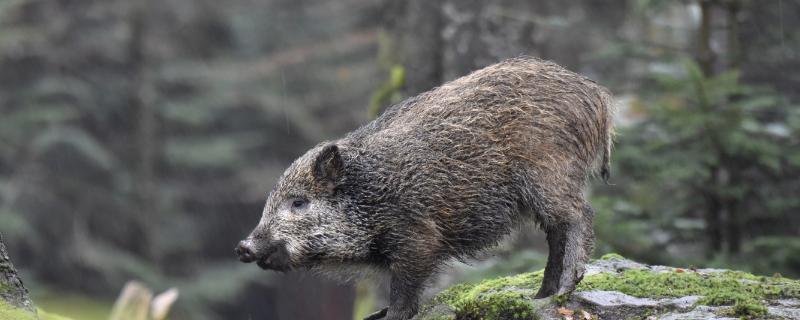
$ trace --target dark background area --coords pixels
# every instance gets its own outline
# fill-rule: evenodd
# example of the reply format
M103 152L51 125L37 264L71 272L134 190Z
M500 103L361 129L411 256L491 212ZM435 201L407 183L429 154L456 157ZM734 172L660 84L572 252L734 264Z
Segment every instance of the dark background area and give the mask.
M170 319L347 319L379 306L382 294L370 281L344 285L300 273L276 274L238 263L231 248L257 224L267 192L291 161L319 141L336 138L369 121L388 105L505 58L528 55L552 60L609 87L616 97L618 134L614 153L611 186L597 182L589 191L596 210L597 256L611 251L648 263L736 268L764 274L800 277L800 108L800 2L784 0L622 1L437 1L139 0L0 0L0 233L38 304L46 310L80 319L103 319L126 280L138 279L158 291L177 286L181 294ZM526 230L480 262L453 265L435 286L542 268L545 255L540 231Z

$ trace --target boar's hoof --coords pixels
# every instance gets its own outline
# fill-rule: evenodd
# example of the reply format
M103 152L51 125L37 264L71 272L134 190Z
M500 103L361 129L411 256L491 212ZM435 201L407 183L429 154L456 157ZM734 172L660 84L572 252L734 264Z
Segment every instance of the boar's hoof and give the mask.
M387 315L388 311L388 307L386 307L384 308L371 314L364 318L364 320L376 320L384 318Z

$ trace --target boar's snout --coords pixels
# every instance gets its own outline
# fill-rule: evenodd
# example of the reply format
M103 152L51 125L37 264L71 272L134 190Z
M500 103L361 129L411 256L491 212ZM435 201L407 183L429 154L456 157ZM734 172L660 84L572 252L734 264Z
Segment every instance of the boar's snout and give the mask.
M239 260L246 263L257 262L258 266L265 270L286 271L291 270L289 252L285 241L267 241L265 245L260 245L251 239L247 239L240 242L235 248L235 253L239 256Z
M246 263L250 263L256 261L256 256L254 252L251 248L252 244L249 240L244 240L239 242L235 249L235 253L239 256L239 260Z

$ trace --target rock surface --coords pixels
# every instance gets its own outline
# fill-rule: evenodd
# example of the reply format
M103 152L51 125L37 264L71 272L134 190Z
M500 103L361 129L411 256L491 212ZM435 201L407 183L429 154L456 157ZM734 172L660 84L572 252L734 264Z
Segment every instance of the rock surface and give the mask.
M33 304L30 299L27 289L23 286L22 282L7 253L1 235L0 238L0 318L6 317L13 319L36 319L36 311Z
M460 284L443 291L424 307L415 319L421 320L473 319L663 319L800 319L800 281L779 277L762 277L743 272L720 269L686 269L663 266L652 266L638 263L613 254L594 261L588 267L584 279L571 296L540 299L533 299L542 277L542 271L488 280L475 284Z

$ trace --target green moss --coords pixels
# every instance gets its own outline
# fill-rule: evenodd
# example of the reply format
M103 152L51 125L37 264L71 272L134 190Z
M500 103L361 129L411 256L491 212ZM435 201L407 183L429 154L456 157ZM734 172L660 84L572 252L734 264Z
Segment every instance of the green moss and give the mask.
M714 292L706 296L697 303L701 304L718 306L725 305L732 305L731 311L729 315L736 316L761 316L767 314L767 308L762 302L740 292L730 291L721 291L719 292Z
M616 253L609 253L604 255L598 260L623 260L626 259L622 256Z
M800 298L800 281L777 277L765 277L737 271L714 272L705 274L689 271L654 272L649 270L630 269L617 274L611 273L602 273L586 276L578 286L577 291L601 290L606 291L618 291L635 297L650 298L679 297L695 295L704 297L697 304L706 305L731 306L731 315L747 317L766 315L765 299L784 298ZM442 292L434 299L433 304L446 304L455 310L459 319L530 319L537 307L533 298L543 277L543 271L487 280L478 283L456 285ZM618 255L605 255L601 259L622 258ZM554 301L559 302L557 297Z
M464 294L468 292L478 284L463 283L452 286L445 290L440 293L435 297L433 302L438 303L442 303L446 304L451 305L456 301L460 299Z
M3 282L0 282L0 293L8 293L12 291L12 289L10 286Z
M9 304L2 300L0 300L0 319L30 320L36 320L37 318L35 314L26 310L15 307Z
M762 315L767 312L763 300L767 298L800 298L800 281L790 280L785 278L765 277L756 276L745 272L731 271L702 274L694 272L654 272L643 270L626 270L619 275L604 273L587 276L578 286L577 291L600 290L618 291L632 296L656 298L661 297L677 297L693 295L705 296L697 303L705 305L733 305L734 315L745 316Z
M553 302L560 306L563 306L568 302L571 295L569 294L564 294L562 295L556 295L551 298Z
M452 307L460 319L484 319L488 320L499 319L530 319L535 309L532 299L542 279L543 271L522 274L515 276L486 280L476 284L463 284L454 286L444 291L434 299L434 303L443 303Z
M734 305L732 315L736 316L747 317L754 317L766 315L768 311L767 307L763 303L755 301L748 301L744 302L738 302Z
M789 297L796 298L800 297L800 281L781 278L755 276L746 272L733 271L717 272L706 274L702 274L695 272L653 272L645 270L627 270L618 275L606 273L601 273L588 276L578 285L577 291L600 290L609 290L618 291L635 297L677 297L691 295L699 295L708 296L713 293L740 293L758 299L768 298Z

